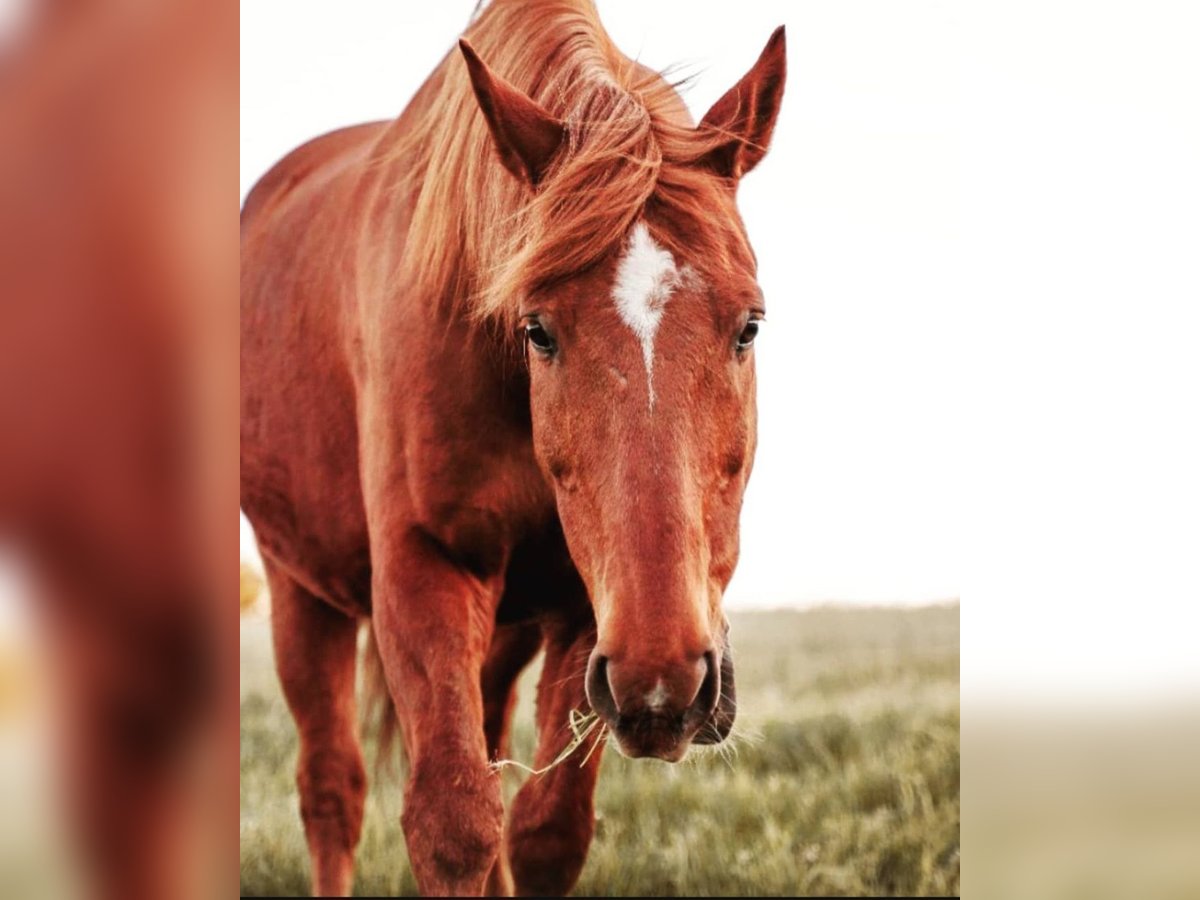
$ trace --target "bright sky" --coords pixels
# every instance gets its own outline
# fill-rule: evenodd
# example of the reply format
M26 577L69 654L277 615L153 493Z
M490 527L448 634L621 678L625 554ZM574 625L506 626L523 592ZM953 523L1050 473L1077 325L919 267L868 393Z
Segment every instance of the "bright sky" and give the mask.
M942 4L879 3L868 17L857 4L738 3L674 2L602 2L601 16L619 47L656 69L679 63L699 76L685 97L697 118L750 67L776 25L788 24L789 82L771 153L740 189L740 205L758 255L769 318L757 345L761 441L742 519L742 558L726 601L731 605L770 605L827 601L916 602L958 597L961 549L958 355L951 331L959 301L946 260L955 258L959 212L952 23ZM279 158L302 141L343 124L396 116L466 23L472 3L287 3L284 16L277 2L242 4L242 195Z

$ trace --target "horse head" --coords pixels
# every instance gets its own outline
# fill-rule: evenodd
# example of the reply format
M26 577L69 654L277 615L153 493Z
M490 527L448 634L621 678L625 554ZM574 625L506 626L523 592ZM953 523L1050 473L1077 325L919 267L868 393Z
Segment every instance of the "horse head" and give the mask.
M754 342L766 309L755 278L756 263L735 204L737 183L766 153L786 77L783 29L777 30L753 68L693 127L652 113L644 96L593 103L585 116L559 115L492 72L468 44L462 45L474 90L503 164L530 192L529 242L540 242L543 256L589 258L587 267L537 282L514 298L514 325L526 344L534 453L553 491L568 548L589 592L598 638L587 666L586 695L627 756L680 760L692 743L718 743L730 733L736 710L733 666L722 599L738 559L740 510L756 447ZM603 252L587 255L610 235L595 223L607 217L618 233Z

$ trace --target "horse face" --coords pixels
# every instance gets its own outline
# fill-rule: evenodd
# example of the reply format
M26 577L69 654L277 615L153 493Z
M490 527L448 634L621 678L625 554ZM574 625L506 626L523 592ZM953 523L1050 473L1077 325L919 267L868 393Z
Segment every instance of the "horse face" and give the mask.
M524 310L535 452L556 493L557 506L570 551L590 592L599 634L586 676L589 702L609 725L626 755L679 760L692 741L716 743L729 733L735 712L732 662L721 601L738 556L738 516L756 445L754 340L764 308L748 262L736 273L712 271L674 256L655 239L655 226L639 221L612 260L549 295L531 298Z
M733 669L720 602L738 554L738 516L754 450L756 422L753 341L763 306L730 188L762 159L771 139L787 73L783 27L776 30L752 69L711 108L692 135L698 152L675 152L673 166L689 165L695 193L705 195L682 222L637 221L620 250L573 279L524 299L521 311L528 349L534 446L539 462L553 485L568 546L591 595L599 637L587 670L587 696L628 755L680 760L692 741L718 742L728 734L734 717ZM564 150L587 154L587 137L573 141L569 124L495 74L465 41L461 46L479 105L503 166L531 189L552 189L570 168L562 163ZM679 258L665 247L686 248L700 238L712 250L704 259ZM567 190L559 208L578 208L578 193ZM636 173L669 164L650 155ZM603 190L604 179L585 180L586 191ZM593 158L615 160L632 152L623 142L621 152Z

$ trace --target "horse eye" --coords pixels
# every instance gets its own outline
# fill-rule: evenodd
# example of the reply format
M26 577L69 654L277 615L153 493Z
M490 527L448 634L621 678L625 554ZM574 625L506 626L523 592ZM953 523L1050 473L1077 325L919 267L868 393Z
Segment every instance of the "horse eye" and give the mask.
M737 346L739 351L748 350L753 343L759 331L759 320L751 320L745 326L739 336Z
M530 344L539 352L546 355L552 354L555 349L555 344L553 340L539 322L531 321L525 326L526 337Z

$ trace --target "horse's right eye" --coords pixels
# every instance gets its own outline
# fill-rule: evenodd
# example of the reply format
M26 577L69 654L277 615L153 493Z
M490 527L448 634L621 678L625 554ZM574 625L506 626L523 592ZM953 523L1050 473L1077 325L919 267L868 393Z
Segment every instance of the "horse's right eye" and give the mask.
M548 356L555 352L555 342L546 331L541 324L535 321L531 321L526 326L525 332L527 340L538 352Z

